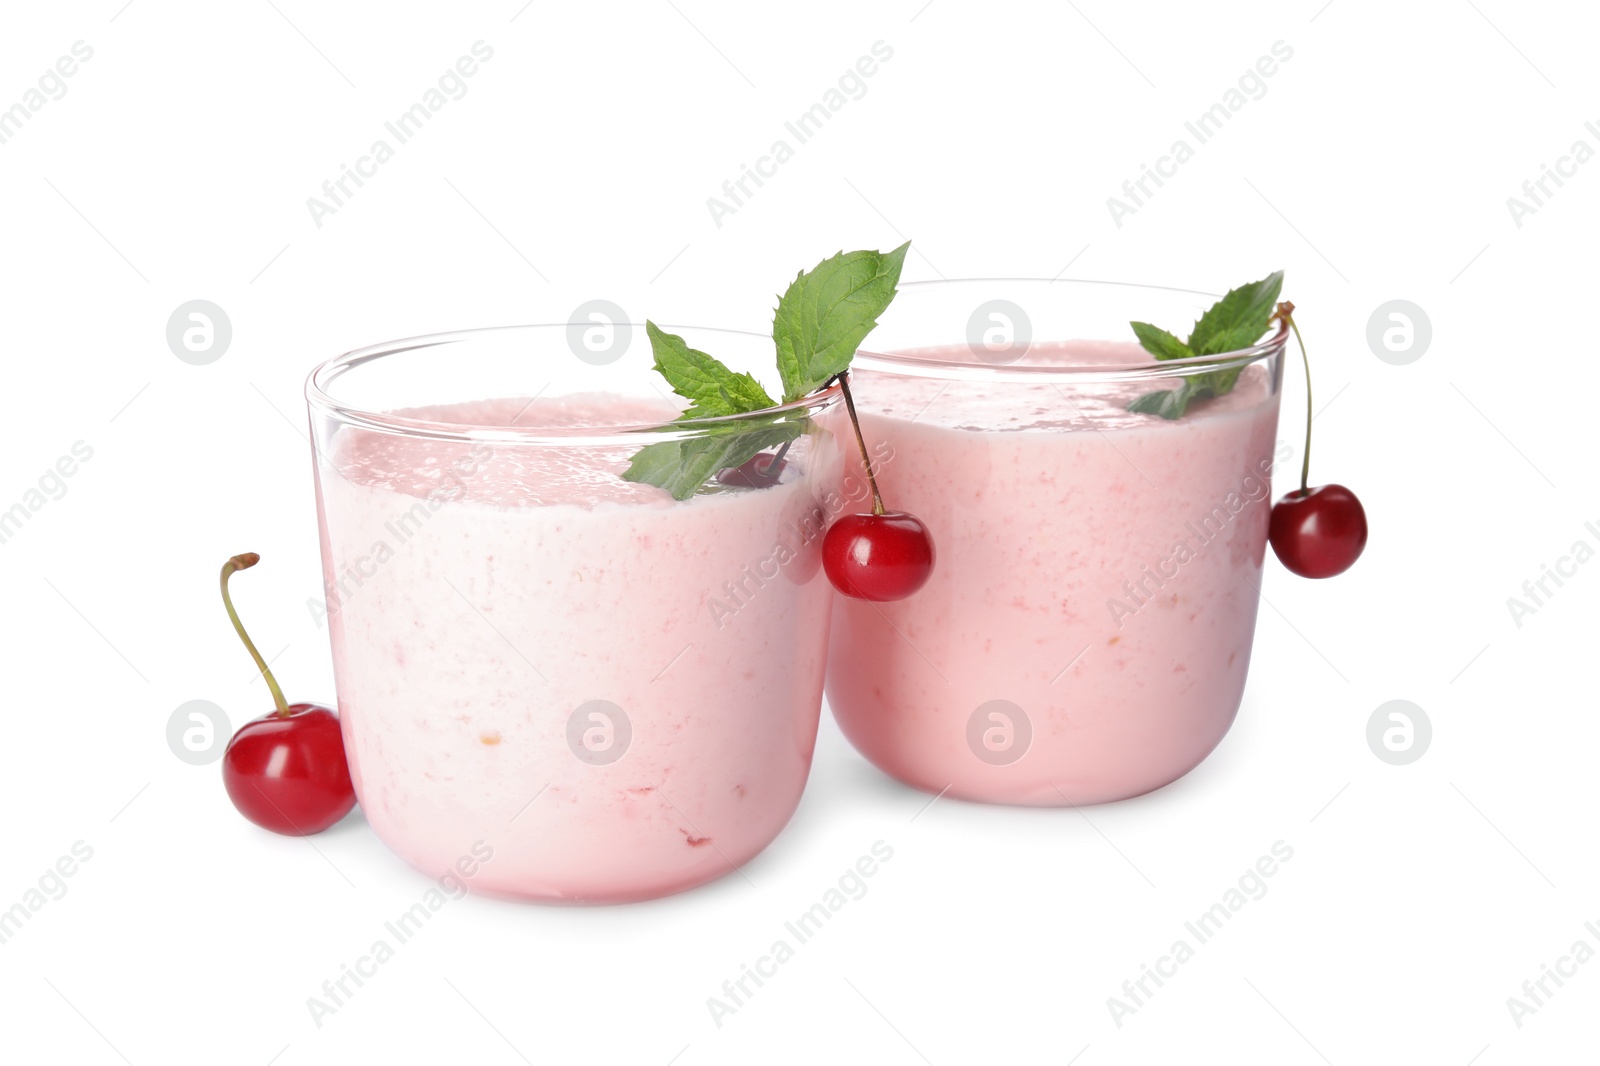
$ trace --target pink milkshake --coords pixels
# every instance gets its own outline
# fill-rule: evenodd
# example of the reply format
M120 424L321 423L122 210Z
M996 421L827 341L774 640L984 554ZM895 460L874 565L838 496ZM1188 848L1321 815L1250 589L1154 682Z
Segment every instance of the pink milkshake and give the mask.
M341 375L372 370L357 354L320 371L310 386L327 596L340 710L354 787L366 818L386 844L416 867L437 877L482 842L493 852L467 883L474 891L551 901L608 902L664 896L733 872L773 840L797 806L809 770L820 707L831 595L817 562L818 503L838 481L842 461L831 430L835 396L808 401L809 429L791 444L779 483L757 489L711 483L688 500L621 477L634 453L664 436L636 430L677 414L629 368L563 365L564 352L548 356L567 388L512 392L518 371L485 372L477 349L509 339L468 334L443 339L415 391L449 397L462 376L508 396L357 412L340 403ZM609 380L634 392L573 390ZM397 398L409 388L378 386L363 393Z
M1062 302L1128 299L1134 294L1074 291L1086 283L1039 284L1006 301L995 319L975 314L970 344L893 348L896 330L886 321L882 356L859 354L852 380L866 442L896 455L877 475L888 505L917 514L933 531L939 559L929 584L907 600L879 604L836 598L827 687L829 702L846 736L876 766L919 789L980 801L1030 805L1094 804L1137 795L1173 781L1198 764L1221 740L1239 707L1251 650L1271 500L1282 336L1232 360L1241 373L1230 393L1196 403L1177 421L1126 410L1130 399L1178 384L1185 367L1158 364L1133 341L1040 342L1021 334ZM946 317L1003 302L948 291L993 283L930 284ZM1136 289L1145 305L1099 312L1108 323L1154 317L1170 302ZM915 289L904 285L894 321L914 320ZM941 334L914 326L897 331L902 342ZM1194 314L1168 311L1173 326Z

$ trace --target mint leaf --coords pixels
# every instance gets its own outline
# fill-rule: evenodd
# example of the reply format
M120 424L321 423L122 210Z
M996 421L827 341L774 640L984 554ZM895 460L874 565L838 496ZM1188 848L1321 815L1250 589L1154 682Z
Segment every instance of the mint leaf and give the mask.
M1172 334L1151 324L1133 320L1130 324L1143 347L1161 360L1190 357L1196 354L1189 346Z
M801 423L774 424L770 421L712 426L704 437L647 445L634 455L623 479L657 485L681 501L696 493L707 480L726 467L738 465L770 446L793 439L801 433ZM776 406L776 402L750 374L736 373L707 353L690 348L680 336L665 332L647 319L646 328L653 350L655 366L676 393L691 402L676 421L746 414Z
M676 500L683 500L695 494L705 482L722 470L738 466L765 449L798 437L803 427L802 421L761 425L739 425L707 436L679 442L671 441L648 445L635 454L629 467L622 475L625 480L652 484L667 490Z
M706 436L688 440L665 440L639 449L621 479L663 487L676 499L687 499L719 471L743 463L757 452L799 436L802 423L757 422L708 427ZM779 405L751 375L737 375L716 358L692 348L681 338L646 319L644 332L650 336L650 351L656 355L656 370L691 405L674 421L744 414Z
M774 318L773 333L786 404L802 398L847 369L859 345L877 324L877 319L893 300L909 242L887 253L865 250L838 254L799 274L780 299Z
M1181 417L1194 400L1220 395L1230 390L1238 370L1195 375L1183 379L1175 389L1144 394L1128 404L1127 410L1155 414L1166 419L1175 420ZM1226 384L1220 384L1223 377L1227 377Z
M888 253L867 250L838 254L799 274L779 301L772 328L786 403L801 399L847 369L855 351L893 299L909 242ZM810 424L803 416L780 422L777 414L708 427L703 435L684 441L666 441L645 446L632 457L623 479L660 486L678 500L688 499L721 470L740 465L770 447L795 440ZM751 414L779 405L751 375L736 373L709 354L690 348L684 340L646 321L655 366L677 394L691 403L676 421Z
M1268 330L1282 287L1284 272L1280 270L1261 280L1233 289L1206 310L1195 324L1187 342L1147 322L1129 322L1142 347L1162 360L1222 354L1250 347ZM1129 411L1153 414L1173 421L1183 415L1193 400L1224 394L1232 390L1243 367L1197 373L1184 379L1178 388L1144 394L1126 405Z
M1127 410L1140 413L1154 414L1166 419L1174 420L1182 416L1191 400L1195 397L1187 382L1174 389L1147 393L1130 402L1127 406Z
M775 402L758 382L748 373L736 373L712 356L689 347L680 336L665 332L647 319L646 328L654 356L654 366L666 379L675 393L691 401L691 405L679 418L702 418L724 416L756 411L775 406Z
M1191 332L1188 345L1196 354L1219 354L1244 348L1253 344L1266 332L1281 291L1284 273L1280 270L1259 281L1231 290L1204 313Z

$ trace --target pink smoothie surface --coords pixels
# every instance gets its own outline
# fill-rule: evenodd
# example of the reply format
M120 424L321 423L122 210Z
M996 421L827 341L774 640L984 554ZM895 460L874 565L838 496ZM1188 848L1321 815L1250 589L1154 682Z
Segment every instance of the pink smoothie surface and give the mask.
M384 843L422 871L442 875L481 842L493 851L467 885L490 894L561 901L621 901L665 895L730 873L771 842L794 811L808 774L818 722L831 600L814 544L798 531L812 511L821 468L839 462L830 437L808 438L778 485L762 489L726 489L676 502L662 489L621 479L631 454L642 444L449 442L343 426L322 442L318 473L324 561L339 706L353 779L364 814ZM504 399L396 412L410 418L469 425L553 428L658 423L661 405L606 395L555 399Z
M974 800L1032 806L1096 803L1137 795L1173 781L1197 765L1220 741L1237 713L1249 663L1269 516L1278 406L1269 363L1246 367L1231 393L1196 403L1177 421L1127 411L1127 402L1143 393L1176 386L1176 379L1092 385L1020 383L922 378L860 370L852 376L866 442L893 450L878 476L887 505L919 516L932 530L938 561L928 585L906 601L879 604L836 598L827 690L830 706L847 737L873 764L914 787ZM1132 343L1077 342L1033 346L1026 362L1070 367L1142 363L1151 358ZM926 358L969 358L964 347L913 353Z

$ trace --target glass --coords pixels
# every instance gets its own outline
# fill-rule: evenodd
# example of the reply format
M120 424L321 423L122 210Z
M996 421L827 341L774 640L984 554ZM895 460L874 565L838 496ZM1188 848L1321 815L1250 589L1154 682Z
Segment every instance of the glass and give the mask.
M1250 349L1221 356L1158 363L1137 345L1128 322L1149 321L1181 336L1215 297L1204 293L1096 282L1007 279L906 284L854 363L852 391L887 506L918 515L930 527L938 558L929 584L907 600L877 604L837 597L826 691L835 716L850 741L876 766L916 788L972 800L1023 805L1075 805L1127 798L1166 785L1195 767L1222 739L1239 707L1251 651L1270 509L1276 431L1285 330ZM1125 409L1139 395L1231 379L1231 392L1195 402L1175 421Z
M730 872L771 843L793 813L809 772L819 715L832 594L820 569L821 505L841 484L838 387L759 415L666 424L682 407L653 369L643 325L602 319L590 324L513 327L416 338L352 352L318 367L307 383L330 633L343 734L357 797L374 832L396 853L430 876L454 875L474 891L530 899L593 902L638 900L686 889ZM619 477L640 448L713 446L739 433L772 433L774 424L792 429L778 483L741 486L715 477L687 500ZM741 371L772 366L771 338L730 331L664 326Z

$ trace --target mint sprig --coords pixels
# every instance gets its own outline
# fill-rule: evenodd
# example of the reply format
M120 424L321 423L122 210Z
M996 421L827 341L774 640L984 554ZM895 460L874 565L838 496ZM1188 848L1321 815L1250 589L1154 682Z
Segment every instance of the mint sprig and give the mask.
M894 297L909 242L887 253L867 250L836 254L797 276L780 299L775 314L773 332L786 404L815 391L846 370L856 351Z
M792 440L800 435L804 428L802 420L761 425L731 424L725 429L714 430L705 436L678 442L662 442L646 446L633 456L629 467L622 475L626 480L653 484L668 491L675 499L682 500L694 495L708 480L724 469L739 466L767 448Z
M846 371L857 349L893 299L909 242L887 253L865 250L838 254L799 274L779 299L772 331L786 404L803 399ZM634 455L622 478L664 488L676 499L685 500L721 471L740 465L766 449L792 441L809 427L809 419L791 413L712 426L695 439L648 444ZM779 405L750 374L736 373L713 356L689 347L682 337L665 332L648 320L646 326L655 366L676 393L691 402L675 421L753 414Z
M688 498L721 469L739 465L766 448L796 438L802 430L798 422L782 423L775 418L767 422L735 422L709 428L705 435L682 441L668 441L647 445L634 455L623 479L657 485L680 500ZM691 402L676 421L722 417L761 411L777 404L750 374L737 373L711 355L689 347L682 337L660 329L654 322L647 320L646 329L654 357L654 367L667 381L673 391Z
M1152 324L1136 321L1129 323L1142 346L1160 361L1226 353L1252 346L1268 329L1281 292L1285 272L1280 270L1261 280L1231 290L1202 314L1185 341ZM1174 420L1182 416L1193 400L1222 395L1232 390L1243 367L1187 375L1175 389L1147 393L1130 402L1126 409Z
M689 347L682 337L665 332L647 319L646 329L654 357L654 367L667 381L675 393L691 401L691 405L679 418L705 418L732 415L775 406L776 402L752 376L746 373L736 373L712 356Z

